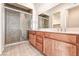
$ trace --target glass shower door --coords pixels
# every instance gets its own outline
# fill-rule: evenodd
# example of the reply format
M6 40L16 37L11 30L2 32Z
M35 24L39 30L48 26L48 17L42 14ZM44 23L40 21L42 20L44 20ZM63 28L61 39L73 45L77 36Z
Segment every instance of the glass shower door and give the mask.
M31 22L32 16L27 14L21 13L21 17L22 19L20 21L21 35L20 39L21 37L21 41L29 40L28 39L28 29L31 29L31 24L30 26Z
M9 9L5 9L5 22L6 30L5 28L6 33L5 37L6 36L5 40L5 44L9 44L19 42L20 40L20 13Z

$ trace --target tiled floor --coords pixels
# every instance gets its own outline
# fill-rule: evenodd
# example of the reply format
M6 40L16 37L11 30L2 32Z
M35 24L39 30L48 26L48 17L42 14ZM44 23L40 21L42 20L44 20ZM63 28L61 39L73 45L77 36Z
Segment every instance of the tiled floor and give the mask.
M2 55L5 56L44 56L32 46L31 46L29 42L27 40L27 42L13 46L6 47Z

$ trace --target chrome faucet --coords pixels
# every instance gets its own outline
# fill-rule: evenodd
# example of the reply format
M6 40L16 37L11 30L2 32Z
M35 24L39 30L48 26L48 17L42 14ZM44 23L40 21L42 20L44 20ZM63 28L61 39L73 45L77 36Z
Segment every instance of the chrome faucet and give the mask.
M56 29L58 30L56 31L61 31L62 33L62 31L66 32L66 28L62 29L61 27Z
M63 31L62 27L61 29L60 27L60 31Z
M63 29L61 28L57 28L57 31L61 31L61 33Z

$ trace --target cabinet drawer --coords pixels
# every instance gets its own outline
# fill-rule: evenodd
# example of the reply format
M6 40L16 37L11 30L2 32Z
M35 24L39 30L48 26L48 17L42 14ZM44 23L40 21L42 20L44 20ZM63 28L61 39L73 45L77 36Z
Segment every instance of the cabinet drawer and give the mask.
M51 36L49 35L51 34L47 32L46 31L44 36L47 37Z
M44 33L42 32L36 32L36 35L43 36Z
M37 42L36 43L36 48L40 51L42 52L42 44L41 44Z
M36 46L36 36L37 35L29 34L29 41L32 45Z
M35 34L35 31L29 31L29 34Z
M76 36L74 35L68 35L62 34L50 33L45 33L45 37L46 37L59 40L66 41L64 42L76 43Z
M42 39L44 39L40 36L37 36L37 37L36 41L42 44L43 43Z

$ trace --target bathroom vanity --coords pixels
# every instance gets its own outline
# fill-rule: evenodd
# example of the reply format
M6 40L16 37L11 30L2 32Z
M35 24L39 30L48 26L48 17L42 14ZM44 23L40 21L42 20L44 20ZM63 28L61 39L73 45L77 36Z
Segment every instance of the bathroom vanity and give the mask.
M61 5L61 3L58 7L57 5L56 8L52 8L51 10L53 11L50 11L50 10L43 13L38 16L43 15L43 16L38 18L38 27L34 28L36 29L38 30L29 30L29 42L36 48L45 55L50 56L63 56L61 55L66 56L79 56L79 15L78 17L79 13L79 5L73 6L70 4L71 5L64 4ZM46 25L43 20L46 20L44 19L48 19L48 22L45 23L48 23L48 27L46 26L45 28L44 25ZM45 16L47 15L48 17ZM63 6L65 5L65 7ZM47 13L49 14L46 14Z
M79 34L71 33L60 32L46 31L32 30L30 30L29 33L29 41L31 44L32 45L38 50L44 54L44 55L51 56L63 56L61 55L66 56L78 56L79 54Z

